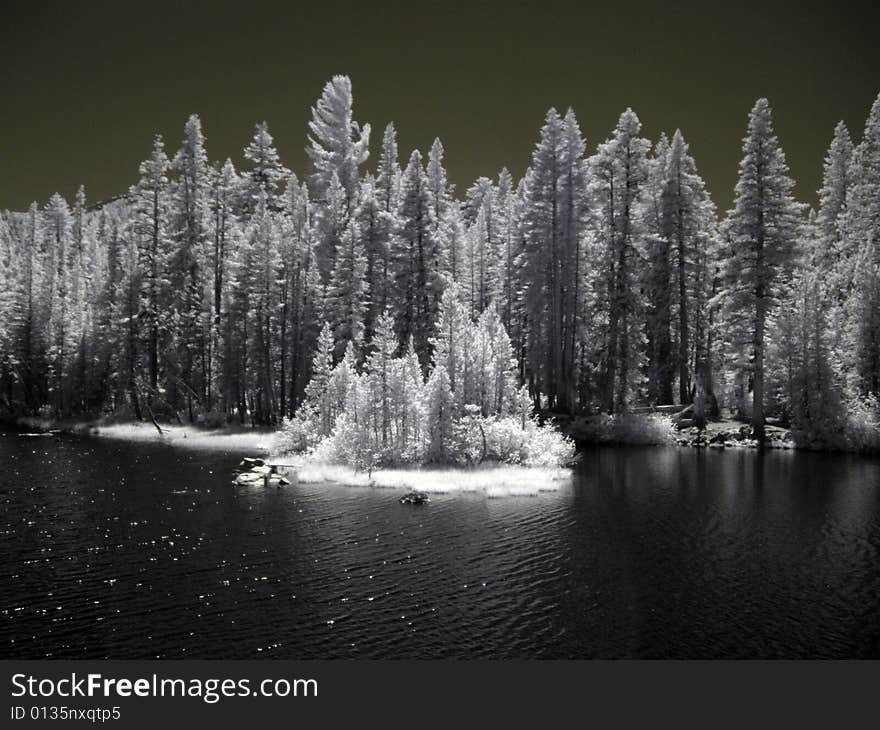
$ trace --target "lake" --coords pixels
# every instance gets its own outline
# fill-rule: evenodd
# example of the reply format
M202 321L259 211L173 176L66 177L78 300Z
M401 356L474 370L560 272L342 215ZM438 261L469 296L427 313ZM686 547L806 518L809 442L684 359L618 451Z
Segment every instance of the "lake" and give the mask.
M4 658L523 657L880 657L880 461L856 456L660 448L598 448L586 450L570 485L533 497L489 499L477 494L435 495L427 506L400 505L397 490L301 484L282 489L231 486L232 472L243 454L83 437L29 438L8 434L0 438L0 644Z

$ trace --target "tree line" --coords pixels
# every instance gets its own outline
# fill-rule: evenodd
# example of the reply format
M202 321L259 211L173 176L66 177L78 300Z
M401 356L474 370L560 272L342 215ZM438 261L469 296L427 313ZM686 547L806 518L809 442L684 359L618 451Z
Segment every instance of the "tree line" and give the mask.
M425 157L416 149L402 165L393 122L384 129L375 166L369 163L371 128L354 120L350 79L339 75L328 82L311 112L308 139L309 170L301 178L283 166L266 123L257 124L240 165L210 162L199 116L188 118L179 148L172 154L158 135L129 192L91 208L81 188L72 204L56 193L44 206L0 214L0 406L8 415L41 414L64 418L102 415L273 425L294 414L305 400L317 352L332 341L328 356L334 366L348 356L361 368L393 345L395 357L411 353L423 379L435 369L449 293L454 291L462 321L449 326L461 333L491 310L512 346L512 382L540 409L571 413L624 413L636 405L693 402L699 419L725 408L750 421L759 439L767 417L779 418L801 432L831 438L852 408L875 409L880 380L880 96L872 106L861 139L854 139L842 121L833 132L816 210L799 203L767 100L758 100L748 118L733 207L717 211L681 131L649 141L635 112L627 108L606 140L589 151L574 112L547 111L525 175L517 181L505 168L493 179L483 176L458 195L447 177L442 143L436 139Z

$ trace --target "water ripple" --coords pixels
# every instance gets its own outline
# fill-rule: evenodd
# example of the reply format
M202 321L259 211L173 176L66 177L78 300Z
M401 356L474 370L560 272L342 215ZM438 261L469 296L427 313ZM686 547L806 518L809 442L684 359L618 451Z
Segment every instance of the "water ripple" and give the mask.
M656 449L598 449L587 451L572 484L539 496L489 499L477 494L436 494L424 508L398 504L396 491L309 484L278 490L232 488L228 478L240 455L74 438L36 444L20 438L0 436L0 542L6 558L0 566L0 643L5 657L220 657L843 657L880 656L880 463L863 458L802 454L707 453Z

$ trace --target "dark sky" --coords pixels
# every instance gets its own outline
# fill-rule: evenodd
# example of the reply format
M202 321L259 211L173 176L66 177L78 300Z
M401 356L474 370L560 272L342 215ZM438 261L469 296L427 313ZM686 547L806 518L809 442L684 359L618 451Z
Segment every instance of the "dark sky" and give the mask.
M880 89L880 55L877 14L848 1L784 6L774 2L681 3L643 0L565 3L555 1L346 3L330 0L258 2L99 3L5 2L0 34L0 208L20 209L57 191L70 198L82 182L92 202L123 191L136 179L138 162L149 154L153 133L163 132L171 151L178 145L188 113L200 113L211 159L233 158L237 165L255 122L266 119L285 163L299 173L306 169L304 151L309 109L332 74L347 73L353 80L356 119L373 124L372 167L386 122L395 120L404 161L414 146L426 150L436 135L445 142L449 174L462 192L478 174L494 175L505 164L518 176L524 171L547 107L574 107L591 151L609 132L627 105L638 113L650 138L680 125L719 206L729 205L748 112L757 96L768 96L775 111L776 126L803 200L814 202L824 153L837 120L843 118L859 136L870 105Z

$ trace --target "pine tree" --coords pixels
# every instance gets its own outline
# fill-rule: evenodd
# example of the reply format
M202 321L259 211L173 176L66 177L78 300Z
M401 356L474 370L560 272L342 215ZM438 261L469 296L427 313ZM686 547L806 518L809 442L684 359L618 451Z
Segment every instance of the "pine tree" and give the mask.
M498 271L499 287L498 303L504 324L508 332L512 331L516 307L516 293L518 289L518 282L516 274L516 262L519 254L516 207L516 198L512 177L507 168L503 168L499 174L495 195L495 204L493 208L497 222L495 226L499 240L498 251Z
M561 228L559 219L561 163L560 156L562 121L555 109L549 109L525 179L523 235L523 274L524 304L528 323L527 366L535 389L546 393L552 407L559 388L561 360L561 334L558 330L558 303L561 284L558 280Z
M814 265L827 272L832 272L836 281L839 296L845 298L851 285L851 272L846 262L853 257L853 252L845 249L849 242L845 227L847 199L852 182L850 171L850 163L853 151L852 141L845 123L840 121L835 128L833 138L824 161L822 186L819 191L819 208L816 224L819 234L815 240L816 245L812 257Z
M71 217L69 207L63 197L56 193L48 201L43 211L45 243L44 250L49 262L45 283L48 306L48 362L50 374L50 389L55 417L67 417L71 414L66 397L64 383L70 367L71 351L75 348L76 334L72 331L73 323L71 301L71 254L70 235Z
M140 282L135 279L140 275L137 248L134 235L125 238L120 234L124 225L117 212L104 207L99 211L95 234L96 242L106 250L95 287L95 325L94 334L97 350L95 357L95 379L100 385L100 402L96 404L95 411L107 407L113 412L126 410L128 401L137 418L141 417L133 378L126 378L127 373L133 375L135 362L139 360L137 353L137 339L134 327L128 322L125 304L128 291L132 292L132 311L137 314L139 306ZM131 354L132 370L126 368L128 354ZM130 329L132 337L130 343L127 336ZM131 267L125 267L130 257Z
M427 449L426 459L430 462L448 462L451 450L451 443L453 436L453 423L454 403L449 377L442 363L434 368L425 387L424 428L427 443Z
M799 434L798 442L823 447L837 447L841 445L845 426L841 408L843 395L842 384L834 372L832 364L831 343L823 288L819 273L814 270L806 270L794 291L798 293L796 312L798 328L796 340L796 366L791 387L792 400L788 405L792 426Z
M333 370L333 358L334 342L332 329L329 323L325 323L320 332L312 362L312 375L306 390L306 403L308 408L318 419L321 435L329 434L333 424L330 420L329 411L325 404L331 374Z
M292 412L302 400L308 376L309 358L318 331L316 309L319 295L318 274L315 264L313 234L307 186L303 184L293 175L288 182L285 198L285 213L282 221L281 256L282 306L280 339L281 353L281 399L282 411ZM289 361L289 387L287 382Z
M475 362L476 391L483 416L507 413L514 403L516 389L514 382L515 362L509 338L494 305L490 305L480 316L472 337Z
M849 170L851 182L847 189L847 196L845 204L846 211L843 222L839 223L846 238L848 248L853 251L859 251L866 244L877 250L880 237L880 94L873 104L866 122L862 139L852 153Z
M527 322L529 356L527 366L538 391L547 395L549 407L570 412L574 407L574 355L582 290L582 240L585 198L584 142L574 115L570 109L564 119L552 108L547 115L524 182L522 229L522 276L524 315Z
M847 361L845 369L848 381L847 387L855 397L880 394L880 266L872 240L863 243L855 261L853 294L847 302Z
M399 447L399 452L405 454L413 448L418 443L420 436L420 425L422 420L421 407L423 400L424 381L421 362L416 350L413 337L410 337L405 352L399 361L398 374L395 391L395 400L397 405L398 425L397 430Z
M460 204L454 200L441 223L441 234L445 239L445 257L441 264L442 275L447 282L454 282L463 281L465 277L464 269L465 255L467 244L467 233L463 219Z
M170 193L174 248L170 264L171 300L175 330L176 351L174 374L169 379L171 402L178 407L185 404L189 420L194 421L197 406L203 406L208 400L207 372L210 355L208 348L210 342L211 302L207 273L210 269L207 248L210 237L210 171L199 117L193 114L185 124L183 141L171 164L174 177Z
M369 156L370 124L362 126L353 121L351 81L347 76L336 75L325 86L321 96L311 111L309 146L306 150L315 170L309 179L310 189L313 199L323 202L334 174L345 192L346 215L350 215L356 198L358 178L358 168Z
M393 318L387 310L377 319L372 351L367 361L367 374L370 380L373 396L373 406L379 415L377 421L381 430L381 446L386 449L391 438L391 422L392 400L391 380L392 376L394 354L398 347Z
M450 387L455 394L457 409L456 415L460 415L473 389L472 382L473 373L469 369L469 352L473 344L472 331L472 323L462 302L461 289L455 282L444 291L441 301L439 314L434 336L431 341L433 349L433 367L443 366L450 382Z
M252 378L252 404L250 409L255 422L268 425L273 424L277 418L278 410L275 380L275 366L277 347L275 341L279 291L277 285L280 262L280 247L278 223L269 208L267 198L264 194L258 202L253 216L245 232L243 250L244 254L243 263L239 276L239 285L247 302L247 349Z
M71 374L66 385L71 409L78 414L89 413L95 401L100 402L101 394L96 392L97 384L93 381L90 363L94 361L93 344L97 344L94 329L94 300L91 294L97 267L97 248L85 220L86 197L84 186L79 186L72 213L71 232L70 283L70 308L74 321L71 333L75 350Z
M391 244L395 219L385 213L376 194L376 184L371 175L367 174L361 184L360 200L356 209L353 224L358 236L358 256L363 255L365 269L363 286L364 298L364 309L363 322L365 343L371 342L378 317L385 311L389 301L389 284Z
M453 204L453 196L454 188L448 181L447 173L443 165L444 149L439 138L435 138L429 153L426 171L426 180L428 195L428 205L430 217L431 236L434 243L434 251L430 265L432 270L431 275L434 280L438 280L445 268L445 263L449 257L449 248L450 244L445 226L446 219Z
M762 442L764 435L764 367L767 318L771 314L788 279L797 253L796 238L801 221L801 209L792 196L794 182L789 176L784 154L773 131L771 109L766 99L759 99L752 110L745 139L734 208L730 215L730 241L722 253L724 261L724 302L729 317L741 318L748 322L749 342L738 344L750 346L753 403L752 408L752 425L755 438Z
M466 191L465 198L463 205L463 215L468 225L473 225L480 211L491 207L494 194L494 187L492 181L487 177L484 176L477 179L470 188ZM491 230L488 235L491 239Z
M693 397L693 375L711 390L711 385L704 376L705 363L701 353L696 319L702 314L698 309L699 288L705 280L701 267L705 262L704 254L713 235L714 208L680 131L676 130L670 147L665 178L662 191L661 224L661 235L668 242L670 261L674 269L670 282L675 293L675 307L678 317L677 337L678 343L677 363L678 367L679 403L688 403Z
M876 394L880 391L880 317L877 306L880 299L878 287L878 268L880 264L880 95L869 112L862 139L853 151L849 169L851 182L847 190L844 215L838 225L844 236L844 250L850 252L855 252L853 282L846 305L846 329L849 335L842 349L841 357L843 369L849 380L851 392L857 395Z
M644 272L644 287L646 295L646 325L647 395L649 402L661 404L672 402L672 388L674 376L674 363L672 351L672 267L671 244L663 225L663 198L671 148L664 132L655 146L652 157L648 161L648 173L645 186L643 218L645 230L646 264Z
M149 394L151 399L157 395L159 380L159 356L160 342L167 327L166 317L169 307L169 286L168 273L171 246L168 234L168 173L170 166L161 136L154 138L152 157L140 164L140 180L131 192L133 208L132 230L138 241L139 267L143 272L143 277L138 277L143 286L141 319L146 322L147 338L146 344Z
M442 283L433 264L437 256L436 246L431 229L430 199L426 175L423 167L421 154L416 149L411 156L402 180L400 210L401 228L395 242L395 251L392 256L396 295L395 307L400 339L406 341L413 336L415 349L421 362L426 365L429 359L428 342L442 291Z
M401 172L399 165L396 132L393 122L389 122L384 131L382 145L382 150L376 175L376 197L381 209L387 213L395 213L399 204L399 191Z
M47 279L47 265L44 246L43 219L35 201L30 207L18 231L18 245L12 247L12 255L19 263L17 281L9 325L13 344L12 366L16 375L16 380L21 383L22 396L26 410L34 414L46 401L47 392L46 376L47 324L49 320L48 299L45 295Z
M367 265L356 225L351 221L346 227L338 242L334 262L334 266L327 293L327 313L334 325L337 358L341 357L349 344L359 348L363 340L364 330L363 319L367 305L364 300L365 280Z
M558 290L555 319L558 323L556 327L561 338L559 350L553 356L558 368L556 407L564 411L573 411L575 404L575 365L576 349L585 292L581 282L584 270L583 238L587 211L587 177L584 157L585 142L573 110L569 108L562 122L562 133L559 159L561 166L561 176L559 185L560 205L557 211L560 221L559 260L556 266L554 290Z
M497 258L498 253L490 234L492 214L491 198L486 196L474 222L467 231L468 241L465 250L465 274L467 297L469 305L470 317L474 319L496 298L499 292L498 282L493 265Z
M639 290L637 273L644 254L644 226L640 215L643 190L648 174L647 155L650 143L640 136L641 124L635 113L628 108L621 116L611 138L599 146L597 153L590 159L594 236L600 248L601 258L597 272L601 294L598 298L596 316L601 323L598 335L599 348L599 391L603 410L611 413L625 411L639 390L644 350L641 312L644 306L643 296Z
M261 195L266 195L270 208L274 208L290 175L290 171L281 163L272 135L268 132L268 124L264 121L256 125L252 140L244 151L244 157L251 166L241 174L241 182L242 204L244 211L250 213L254 211Z

